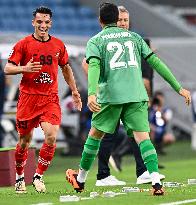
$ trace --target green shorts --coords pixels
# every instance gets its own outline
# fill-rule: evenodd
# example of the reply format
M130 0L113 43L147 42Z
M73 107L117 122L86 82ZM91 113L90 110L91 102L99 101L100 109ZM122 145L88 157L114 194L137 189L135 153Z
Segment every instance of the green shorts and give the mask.
M126 130L128 135L132 135L133 130L134 131L143 132L148 132L150 131L148 118L148 102L144 101L142 102L133 102L122 104L102 104L101 107L101 111L97 112L98 113L93 113L92 120L92 127L94 127L99 130L105 133L109 133L113 134L120 119L121 119L122 122Z

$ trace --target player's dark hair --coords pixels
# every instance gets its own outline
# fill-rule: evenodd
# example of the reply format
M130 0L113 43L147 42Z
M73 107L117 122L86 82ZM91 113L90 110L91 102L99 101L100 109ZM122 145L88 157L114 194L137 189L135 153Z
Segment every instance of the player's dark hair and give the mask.
M37 13L47 14L51 15L49 16L52 17L52 13L51 9L48 9L50 8L43 6L41 6L37 8L33 11L33 16L35 17Z
M160 100L158 99L160 98L155 97L154 99L153 97L152 104L153 105L155 105L160 106L161 104Z
M157 91L154 93L154 97L160 96L164 97L164 96L163 92L159 91Z
M99 13L101 22L104 24L108 24L117 23L119 14L118 8L115 4L106 2L100 5Z

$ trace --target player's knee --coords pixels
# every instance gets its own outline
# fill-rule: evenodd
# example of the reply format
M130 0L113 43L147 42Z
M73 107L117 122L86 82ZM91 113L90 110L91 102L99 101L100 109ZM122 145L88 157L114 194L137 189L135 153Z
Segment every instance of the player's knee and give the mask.
M133 132L135 140L137 143L138 144L145 140L151 139L149 137L149 136L148 132L137 132L135 131Z
M104 133L102 131L95 129L97 128L92 127L89 132L89 135L95 138L100 139L104 136Z
M47 144L49 145L52 146L56 143L56 139L59 127L60 126L48 126L48 125L44 127L44 132L46 145Z
M23 149L28 148L30 144L30 140L25 138L20 138L19 145L20 143L20 145Z
M54 135L48 135L46 138L46 143L51 146L55 144L56 142L56 136Z
M32 131L28 133L23 135L21 133L19 136L19 142L20 146L24 149L29 147L31 142L32 136Z

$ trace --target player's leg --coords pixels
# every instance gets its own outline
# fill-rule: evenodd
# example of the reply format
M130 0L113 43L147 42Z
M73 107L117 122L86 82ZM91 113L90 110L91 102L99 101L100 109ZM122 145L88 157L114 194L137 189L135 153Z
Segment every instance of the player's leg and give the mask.
M118 162L117 160L121 161L121 158L125 155L132 153L133 153L136 163L136 170L137 182L135 183L140 184L149 183L151 182L151 178L149 173L147 170L142 158L140 150L138 145L135 140L133 136L133 133L132 135L128 137L127 134L125 134L124 139L120 145L117 148L113 154L113 158L116 163Z
M147 102L143 102L139 103L130 103L126 105L125 106L123 112L124 110L123 120L125 127L129 135L130 135L133 129L133 131L134 136L135 140L139 146L142 157L147 169L149 172L151 176L153 189L153 194L156 195L163 195L164 193L161 183L158 171L158 160L156 151L149 137L149 133L148 132L150 131L148 119L148 107Z
M46 122L42 122L41 125L41 127L43 131L45 136L45 140L40 150L38 160L38 165L36 171L37 174L42 176L47 169L51 162L53 158L56 146L56 139L59 128L59 125L53 125L50 123Z
M16 127L17 131L19 134L19 141L17 145L16 146L15 158L16 170L16 186L18 186L17 190L20 191L19 189L21 184L25 185L24 180L24 166L27 160L28 148L31 142L33 129L38 125L38 120L37 116L40 114L38 109L35 108L37 108L36 104L40 102L38 96L32 95L26 93L20 92L19 99L17 104L17 108L16 119L17 117L16 123Z
M135 140L135 138L131 138L132 142L131 145L132 143L132 148L136 163L136 171L137 179L136 184L143 184L150 183L152 182L150 174L146 167L142 158L140 150L138 145ZM164 175L160 175L160 179L164 179L165 177Z
M39 121L45 137L45 140L40 150L38 158L38 163L37 167L36 172L33 178L33 184L37 192L45 192L46 190L44 183L42 179L44 173L48 168L53 158L56 146L56 140L59 128L59 126L61 122L61 113L60 106L58 102L58 96L54 96L54 102L48 103L44 106L42 115L40 116L39 117ZM48 101L46 100L52 101L51 96L50 96L48 100L47 96L44 100L44 101Z
M118 133L119 125L117 125L116 129L114 134L105 134L101 142L98 154L98 172L97 177L96 186L112 186L121 185L125 185L127 184L123 181L118 180L115 176L110 175L109 161L111 154L114 149L114 146L118 143L119 145Z
M100 146L98 154L98 167L97 180L100 180L108 177L109 175L110 177L110 169L108 163L112 150L113 146L113 138L111 134L105 134L105 135L100 144Z
M45 140L40 150L38 158L38 163L36 171L33 178L33 184L37 192L45 192L46 190L43 179L42 178L44 173L48 168L53 158L55 152L56 144L56 139L59 128L59 125L52 125L51 123L45 122L41 122L41 127L44 132L45 138Z
M112 156L111 156L109 161L111 166L117 171L122 171L122 165L121 167L122 159L125 155L130 155L130 153L132 153L130 141L130 139L127 135L127 134L124 130L124 128L120 128L118 133L118 137L120 140L120 141L118 140L118 144L115 144L118 146L115 146L113 153L112 151Z
M82 154L82 157L80 161L80 168L78 172L74 171L76 170L68 169L66 172L66 179L67 179L69 183L71 183L74 189L78 192L82 192L84 189L84 184L86 180L88 173L96 157L99 150L101 139L103 137L104 133L100 131L93 127L92 127L85 142L84 147Z
M131 138L131 146L134 156L136 163L136 176L138 177L144 173L146 171L147 171L146 167L143 161L140 150L137 143L136 142L134 138Z
M16 146L15 155L15 160L16 178L15 189L16 193L26 193L24 170L24 167L26 163L28 154L28 149L32 138L32 134L34 125L34 120L25 121L21 121L17 120L16 127L19 134L19 140Z
M162 195L164 194L164 190L162 188L162 183L161 183L159 174L158 169L158 159L156 151L149 137L149 136L148 132L135 132L134 130L134 136L136 141L139 145L142 157L149 173L150 173L152 182L153 192L152 190L153 195Z
M92 165L99 150L101 139L104 135L105 132L110 133L114 133L116 126L118 122L121 110L121 106L102 105L101 111L97 112L99 113L94 113L92 119L92 128L91 128L83 149L82 157L80 161L80 168L78 174L76 171L69 169L66 172L66 177L69 183L71 183L74 188L77 192L82 192L84 188L84 184L86 180L87 176L88 173Z
M143 184L150 183L152 182L150 174L147 169L142 158L141 154L140 149L134 138L135 137L130 137L130 143L131 149L133 153L136 163L136 173L137 179L136 184ZM161 174L159 174L160 180L166 179L165 178L165 176Z

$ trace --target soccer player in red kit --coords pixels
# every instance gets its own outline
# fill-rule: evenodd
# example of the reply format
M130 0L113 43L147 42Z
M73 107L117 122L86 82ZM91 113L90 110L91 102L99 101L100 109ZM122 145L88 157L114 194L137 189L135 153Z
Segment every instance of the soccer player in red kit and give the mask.
M19 141L16 147L15 157L16 167L16 178L15 191L18 193L22 193L26 192L24 177L24 167L27 159L28 149L31 141L33 129L39 125L41 126L45 136L45 140L41 148L39 153L37 169L32 182L37 192L45 192L46 190L44 183L42 179L43 174L47 169L54 155L56 144L55 145L58 130L61 120L61 111L59 103L58 90L58 81L57 77L58 71L58 65L61 67L63 76L72 91L72 95L74 103L77 109L81 110L82 105L80 95L78 92L71 67L68 63L68 55L64 43L60 40L48 34L52 24L52 12L49 8L43 7L38 7L33 13L33 17L32 24L34 28L34 33L17 42L12 51L4 70L7 75L22 74L22 79L20 85L20 93L17 106L16 125L19 136Z

